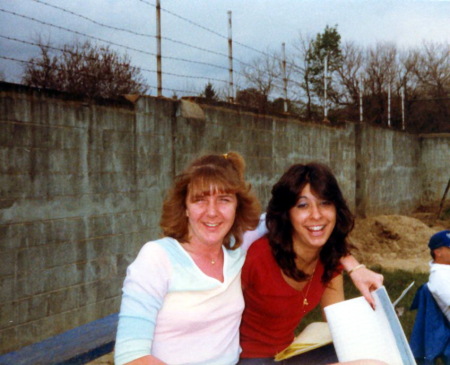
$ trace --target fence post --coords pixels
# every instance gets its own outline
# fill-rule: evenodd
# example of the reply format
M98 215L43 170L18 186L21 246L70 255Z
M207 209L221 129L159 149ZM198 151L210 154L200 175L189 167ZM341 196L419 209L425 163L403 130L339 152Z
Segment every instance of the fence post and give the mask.
M233 102L234 100L234 95L233 74L233 66L232 45L232 12L228 10L228 42L229 64L229 102Z
M286 59L285 44L283 41L282 46L282 58L283 56L282 65L283 74L284 90L284 111L286 114L288 110L287 97L288 99L287 92L287 85L286 66Z
M160 0L156 0L156 28L157 36L156 34L157 46L157 96L162 96L162 67L161 62L162 64L161 57L161 9Z

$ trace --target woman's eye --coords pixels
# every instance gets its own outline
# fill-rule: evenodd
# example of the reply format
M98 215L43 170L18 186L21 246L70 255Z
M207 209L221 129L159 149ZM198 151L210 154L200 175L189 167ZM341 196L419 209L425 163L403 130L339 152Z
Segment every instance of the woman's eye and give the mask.
M328 206L333 205L333 202L329 201L322 201L321 204L325 206Z
M302 209L307 207L307 204L305 203L298 203L297 206L297 208Z

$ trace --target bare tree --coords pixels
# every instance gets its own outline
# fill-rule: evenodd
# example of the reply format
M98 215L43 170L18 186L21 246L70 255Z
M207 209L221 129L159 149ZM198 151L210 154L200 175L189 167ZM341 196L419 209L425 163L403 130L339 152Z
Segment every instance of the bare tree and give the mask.
M346 110L346 118L352 119L356 119L359 109L359 101L361 90L361 84L364 72L364 49L352 42L345 42L342 47L342 62L336 70L338 76L335 88L339 96L339 105L343 106Z
M295 53L293 62L291 83L294 87L294 95L296 95L296 100L298 103L301 99L306 98L305 105L305 115L306 119L311 120L313 116L312 108L313 98L310 69L309 64L309 57L314 39L310 36L306 36L299 33L299 37L294 44Z
M417 64L420 53L419 49L412 48L399 52L398 63L399 61L398 78L398 84L401 100L403 95L403 105L399 106L404 114L401 118L405 118L405 129L413 129L411 123L412 122L411 117L413 113L413 109L414 101L420 98L420 92L418 79L413 71L417 68Z
M246 81L247 87L255 90L266 98L269 98L274 90L281 87L282 79L281 58L277 53L273 52L265 54L253 59L250 63L243 68L242 73Z
M405 92L406 96L414 97L418 95L418 91L419 83L417 76L415 74L415 70L417 70L417 65L420 55L420 51L417 49L410 49L399 53L399 81Z
M423 52L418 58L414 71L419 80L426 95L435 98L440 98L446 96L449 91L450 83L450 44L424 43Z
M358 46L352 42L345 42L342 48L342 56L343 62L337 69L340 83L343 89L340 93L343 102L356 102L359 96L359 83L364 71L364 52L362 47Z
M448 121L450 117L450 44L446 43L424 43L420 53L417 56L417 61L413 68L413 73L417 79L420 96L416 101L414 108L413 117L412 121L415 126L415 130L432 132L437 131L450 131L450 129ZM420 115L420 120L416 117Z
M365 99L369 117L370 121L380 124L384 123L386 119L387 107L387 92L389 87L391 87L394 81L394 76L398 74L396 61L397 57L397 49L395 45L390 43L378 43L375 47L369 48L366 52L366 67L365 88L367 92Z
M116 97L123 94L144 94L148 89L139 69L131 65L130 59L127 55L121 56L107 46L96 46L87 41L82 43L77 42L63 47L61 54L54 54L55 47L39 42L41 56L30 59L24 71L23 83L30 86L46 88L85 95L91 98L99 97L106 98Z

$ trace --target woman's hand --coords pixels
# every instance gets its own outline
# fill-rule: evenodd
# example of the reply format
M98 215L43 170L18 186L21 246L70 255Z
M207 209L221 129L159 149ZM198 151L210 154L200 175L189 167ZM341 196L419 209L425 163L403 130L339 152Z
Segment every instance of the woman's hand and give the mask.
M127 363L127 364L124 365L164 365L165 363L151 355L147 355L139 358Z
M359 289L361 293L369 303L375 310L375 302L370 292L382 286L383 284L383 277L384 276L364 267L350 273L350 277L352 280L355 286Z
M346 362L342 362L330 364L331 365L343 364L350 365L388 365L388 364L382 361L377 360L363 359L361 360L357 360Z
M373 309L375 309L375 302L370 292L382 286L383 284L383 276L371 270L366 268L364 265L360 265L358 261L351 255L341 258L341 263L346 271L349 272L349 275L353 282L356 287L366 299Z

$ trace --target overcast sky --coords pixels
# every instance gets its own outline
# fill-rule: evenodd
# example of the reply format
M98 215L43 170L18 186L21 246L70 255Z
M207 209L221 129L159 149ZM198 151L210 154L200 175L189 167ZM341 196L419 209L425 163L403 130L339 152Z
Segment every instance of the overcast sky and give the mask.
M282 42L286 43L286 53L291 53L300 33L306 36L313 36L323 31L326 25L337 26L343 42L352 41L363 46L370 46L380 42L393 42L400 48L420 47L423 41L450 42L450 1L412 0L188 0L161 0L162 34L163 72L175 74L163 76L163 87L181 90L202 90L209 77L217 88L226 86L228 78L228 43L228 11L232 11L233 55L236 59L247 62L261 54L255 51L280 50ZM156 31L155 0L0 0L0 69L7 81L19 82L22 63L4 58L24 60L37 53L37 47L23 42L35 42L40 37L58 47L65 43L90 36L93 42L109 41L111 47L130 56L134 65L144 69L143 73L152 87L151 94L155 95L156 77L155 73ZM107 27L103 25L135 32L133 34ZM171 96L173 91L165 90L164 95ZM233 65L237 71L240 66L236 61ZM180 77L175 75L190 76L195 78ZM136 33L150 35L145 37Z

